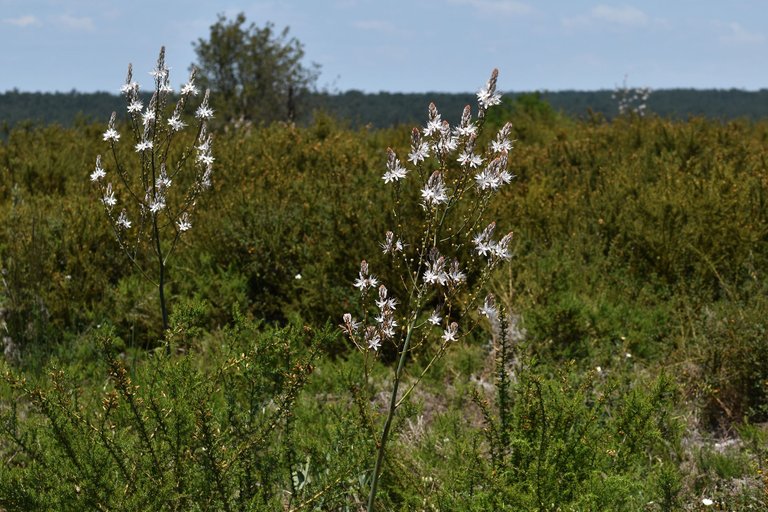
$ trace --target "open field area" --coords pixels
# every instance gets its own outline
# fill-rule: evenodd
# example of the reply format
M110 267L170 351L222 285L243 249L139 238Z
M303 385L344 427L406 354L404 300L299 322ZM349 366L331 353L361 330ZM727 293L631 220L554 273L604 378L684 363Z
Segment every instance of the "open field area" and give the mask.
M389 435L379 477L376 510L620 510L625 511L768 510L768 121L667 120L653 115L573 119L557 113L541 100L529 97L488 112L477 135L457 134L457 141L497 155L475 164L435 156L407 161L415 146L411 127L353 129L324 114L305 126L277 122L262 127L245 123L211 127L213 146L199 151L215 160L209 191L195 197L191 225L168 223L162 276L168 319L162 315L153 249L125 254L115 235L140 228L105 213L105 191L92 175L97 154L122 200L104 124L76 123L73 127L18 125L0 144L0 315L4 353L0 360L0 510L365 510L383 430ZM475 175L503 155L511 179L496 191L492 178ZM113 144L118 161L136 162L128 127L117 121L123 139ZM488 151L509 120L511 149ZM403 239L402 260L387 239L388 230ZM201 140L182 131L178 139L191 148ZM419 140L433 140L425 118ZM483 238L482 231L493 220L497 234Z

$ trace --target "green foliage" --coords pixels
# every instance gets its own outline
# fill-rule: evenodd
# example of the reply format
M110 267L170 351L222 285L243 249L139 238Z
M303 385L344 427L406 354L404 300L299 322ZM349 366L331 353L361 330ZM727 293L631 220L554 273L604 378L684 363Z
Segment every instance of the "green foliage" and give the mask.
M657 477L668 511L679 492L674 472L651 461L667 459L678 450L681 427L672 416L676 400L674 383L662 373L649 387L621 382L620 373L615 377L601 369L583 374L576 371L573 363L560 365L553 376L547 367L535 367L514 344L520 336L514 329L514 317L506 317L492 340L496 356L494 376L494 407L477 391L474 400L481 409L490 453L490 488L494 509L533 509L537 510L588 509L635 510L647 501L655 489L638 484L638 478Z
M698 318L692 319L698 359L697 372L691 375L702 400L702 419L711 429L725 429L732 424L743 419L755 422L765 422L768 418L768 360L755 354L765 354L768 349L768 327L766 323L768 304L764 295L750 298L748 302L737 301L716 303L704 309Z
M0 475L0 505L8 510L81 509L102 510L270 510L284 501L283 491L290 486L292 468L299 463L291 458L291 412L300 390L312 369L312 355L298 356L308 344L322 343L330 334L292 328L262 332L259 326L236 314L236 325L223 332L214 350L206 350L206 367L199 367L200 358L191 355L167 356L158 351L132 367L112 348L110 332L101 333L106 359L99 387L77 385L77 374L51 366L48 379L34 385L12 371L5 374L5 393L13 389L14 397L3 404L1 423L5 438L13 443L2 447L3 458L14 455ZM174 338L194 335L186 320L193 311L175 315L182 322L172 328Z
M272 23L268 23L261 29L253 23L246 26L245 14L241 13L231 20L220 14L217 22L210 27L209 39L198 39L194 46L198 61L202 84L214 92L213 105L225 126L234 120L245 120L257 123L292 120L296 117L299 106L303 104L306 96L313 88L319 72L317 65L305 66L302 62L304 55L303 45L296 38L288 38L288 27L276 34Z
M372 207L381 193L369 185L379 180L377 166L383 164L383 158L365 143L365 134L342 130L332 123L320 121L307 129L278 125L218 140L227 150L222 150L213 198L201 209L197 230L192 232L200 254L205 258L205 265L189 264L196 272L221 273L223 268L236 275L249 308L270 322L282 322L289 318L298 318L318 324L339 317L339 306L348 302L352 292L349 285L359 263L359 254L379 252L378 239L383 231L383 220ZM210 279L195 291L219 307L228 308L227 301L207 291L217 280ZM199 277L190 274L189 279L198 281Z
M353 283L363 254L379 267L380 246L391 212L381 210L387 146L407 154L408 130L354 130L321 115L311 125L249 127L217 136L212 193L199 199L197 220L176 255L168 284L173 354L157 353L157 295L120 253L88 178L104 127L82 123L75 128L27 125L10 130L0 146L0 331L5 350L0 388L0 507L8 510L204 508L355 510L364 503L372 472L371 462L391 382L387 365L375 366L367 383L360 380L364 360L347 343L319 328L338 324L354 302ZM762 122L669 121L657 118L577 121L554 115L534 100L511 113L521 141L509 162L517 180L488 214L515 231L512 264L490 282L497 297L506 296L527 335L509 351L513 372L503 386L483 329L470 331L466 344L435 365L395 421L379 503L383 510L696 510L705 497L732 511L766 508L765 422L767 405L765 269L768 265L765 165L768 124ZM408 387L428 362L416 357L403 378ZM310 376L307 364L317 349L323 352ZM122 367L132 382L118 380ZM104 358L103 337L112 340Z

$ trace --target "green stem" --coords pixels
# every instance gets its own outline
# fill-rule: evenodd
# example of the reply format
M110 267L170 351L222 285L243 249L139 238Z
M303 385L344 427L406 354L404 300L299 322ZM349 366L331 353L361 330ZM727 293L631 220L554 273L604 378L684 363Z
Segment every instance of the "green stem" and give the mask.
M157 214L153 214L153 229L159 265L159 278L158 285L161 310L163 327L164 333L168 328L168 316L165 298L164 288L165 280L165 262L163 256L160 240L159 230L157 220ZM170 346L166 344L166 351L170 356Z
M390 428L398 405L397 396L400 380L405 364L412 333L414 328L415 316L414 319L410 322L395 375L388 413L384 426L378 450L376 462L372 479L370 493L367 508L367 512L373 512L373 508L384 457L386 444L388 439Z
M427 365L422 371L416 380L406 391L400 399L396 402L396 407L398 407L402 404L421 381L426 374L434 363L443 355L447 347L447 343L443 343L440 349L433 357Z

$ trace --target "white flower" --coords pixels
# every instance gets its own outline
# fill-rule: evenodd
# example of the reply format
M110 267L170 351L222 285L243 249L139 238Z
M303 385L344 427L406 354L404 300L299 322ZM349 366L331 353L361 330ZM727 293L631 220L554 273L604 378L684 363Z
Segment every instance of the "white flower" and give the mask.
M387 151L388 155L387 168L387 172L383 176L383 180L387 183L400 180L406 177L408 170L402 166L392 149L388 147Z
M200 152L204 153L209 151L210 150L211 142L210 136L208 136L202 141L200 145L196 146L196 149Z
M471 136L477 134L477 126L474 124L469 124L466 126L460 126L455 129L455 136Z
M147 150L151 150L153 147L153 142L150 140L142 140L142 141L136 144L135 147L135 151L138 152L142 152Z
M400 239L395 240L393 232L387 231L385 235L385 242L380 244L382 248L384 254L402 252L404 248L404 245Z
M377 278L373 276L365 277L360 276L355 282L354 286L362 291L366 290L367 288L371 288L375 286L378 282Z
M121 228L127 229L131 227L131 221L128 219L127 215L126 210L123 209L120 214L118 218L116 224L117 222L118 227L123 227Z
M429 144L425 142L421 142L417 147L412 147L411 153L409 153L408 160L415 165L424 160L429 156Z
M121 93L126 94L130 94L133 90L138 91L139 87L138 83L130 81L128 81L121 86L120 91Z
M445 155L456 150L458 146L458 137L452 136L450 126L447 121L443 121L440 130L440 138L435 147L437 151Z
M459 126L455 130L455 136L460 137L469 137L474 138L477 132L477 126L471 122L471 107L468 105L466 105L463 111Z
M424 135L429 136L435 133L440 132L442 125L441 115L439 113L434 103L430 103L428 110L429 114L428 119L428 123L426 127L423 131Z
M496 105L501 103L501 95L496 92L496 84L498 76L498 70L494 69L489 80L484 88L477 92L478 103L482 111L491 106Z
M501 328L499 315L499 311L495 304L495 298L492 294L488 294L485 299L483 306L479 310L480 314L488 318L491 330L491 332L495 338L501 335Z
M487 108L491 106L501 104L501 94L494 92L492 92L486 88L484 88L477 93L477 97L479 102L483 108Z
M198 155L197 160L197 161L202 163L208 166L212 165L215 159L211 154L206 152L207 153L202 153Z
M104 132L103 136L103 140L105 141L109 140L118 141L120 137L120 134L113 128L109 128L108 130Z
M499 131L496 136L495 140L491 143L491 147L492 151L497 153L508 152L512 149L512 141L508 138L511 134L512 130L512 124L508 121Z
M509 183L515 177L507 171L506 168L508 161L508 155L506 151L502 151L499 156L495 158L481 171L475 177L478 188L482 191L489 189L493 191L497 190L501 185Z
M451 342L457 340L458 325L456 322L452 322L448 328L444 330L444 333L442 337L445 343Z
M300 280L302 279L302 275L299 273L297 273L294 278L296 280Z
M360 292L364 292L369 288L375 287L379 283L376 277L368 273L368 263L364 260L361 262L361 266L358 279L355 281L354 286L362 291Z
M109 208L113 207L116 203L116 199L112 189L112 184L108 183L102 199L103 204Z
M177 223L178 230L181 232L185 232L189 230L192 226L190 222L188 213L186 212L182 214Z
M436 310L431 313L431 314L427 321L433 325L438 326L436 325L440 325L442 318L437 310Z
M173 131L180 131L187 125L178 117L179 116L175 114L169 118L167 122Z
M485 256L492 253L494 245L491 238L495 229L495 222L491 222L483 231L475 236L473 240L478 255Z
M478 155L476 155L471 151L466 150L461 153L457 159L458 162L463 165L468 165L472 168L475 168L482 164L483 158Z
M701 503L705 506L712 506L714 503L712 499L707 498L703 498L701 501Z
M143 104L141 101L137 100L133 100L127 107L127 111L130 113L135 113L140 112L143 108Z
M421 193L425 205L437 205L448 201L447 190L442 177L439 171L435 171L428 180Z
M493 295L489 294L486 298L483 305L479 310L481 314L493 322L495 322L498 318L498 310L495 305L495 299Z
M116 142L120 139L120 135L115 128L116 114L114 111L111 115L108 126L108 129L104 132L103 137L104 142L110 140Z
M500 241L496 242L492 240L493 233L495 228L495 222L491 222L483 231L475 236L473 240L477 254L484 256L490 256L490 260L489 264L493 264L499 260L508 260L512 257L509 251L509 245L513 235L511 232L504 236Z
M362 322L355 321L350 313L344 313L343 318L344 324L339 326L350 336L354 336L359 328Z
M466 274L461 271L459 261L455 259L452 262L448 272L448 277L452 285L456 285L466 280Z
M426 263L426 269L423 276L424 282L428 284L445 286L448 282L449 276L444 270L445 262L445 258L438 255L435 249L433 249L430 255L430 261Z
M147 109L142 115L142 121L145 127L151 122L155 120L155 110L150 108Z
M209 101L210 91L206 90L204 97L202 102L196 111L196 117L203 120L212 118L214 112L209 106Z
M190 81L182 86L181 91L180 91L182 95L188 95L197 96L198 92L199 92L197 88L192 81Z
M395 335L395 327L397 327L397 323L390 314L384 321L380 327L380 332L382 336L386 339L392 339Z
M164 67L164 65L159 61L158 67L149 72L150 75L157 80L160 81L164 80L168 75L169 69Z
M512 238L513 234L511 232L506 235L497 243L493 247L493 255L497 258L503 260L508 260L512 257L509 251L509 244Z
M365 340L368 344L368 348L377 351L381 344L381 337L379 331L374 326L370 326L366 328L365 336Z
M397 181L404 178L406 174L405 172L394 172L386 171L382 178L386 184ZM403 171L405 169L400 169Z
M211 187L212 166L208 165L210 166L207 166L205 171L200 181L200 186L205 189L207 189Z
M475 176L477 187L481 190L496 190L500 186L501 182L500 178L487 168L485 168L479 173Z
M90 177L91 181L97 181L105 176L106 173L105 173L104 169L98 167L91 173Z
M492 151L497 153L501 153L503 151L510 151L512 148L512 142L507 139L500 140L496 140L492 141L491 146Z
M151 213L155 214L161 211L166 206L164 197L159 196L150 202L149 208Z
M160 174L156 181L156 187L162 190L169 187L172 183L172 180L168 177L165 164L161 164Z
M197 162L201 162L210 168L215 159L211 154L211 147L212 143L210 135L201 135L201 142L196 148L198 152Z
M210 107L201 105L196 111L196 117L200 119L209 119L213 117L213 111Z
M96 161L96 166L94 171L90 175L90 180L93 182L97 181L104 177L106 174L105 170L101 166L101 155L98 155Z
M426 137L439 132L442 125L442 122L439 113L435 119L429 121L423 132Z
M424 273L424 279L425 283L435 285L439 285L444 286L448 284L449 280L448 274L444 271L435 271L428 268Z
M383 298L385 299L377 300L376 303L377 307L381 310L386 311L395 310L398 301L394 298Z

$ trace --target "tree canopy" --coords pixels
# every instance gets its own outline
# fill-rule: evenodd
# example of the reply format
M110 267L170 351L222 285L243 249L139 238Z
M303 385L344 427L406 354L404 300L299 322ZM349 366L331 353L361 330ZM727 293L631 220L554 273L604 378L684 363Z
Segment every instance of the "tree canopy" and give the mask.
M193 46L197 56L201 84L215 92L212 102L219 118L226 122L241 120L266 123L283 120L293 120L304 105L308 94L314 91L320 67L316 64L304 65L304 45L294 37L289 37L289 27L276 33L274 24L268 22L261 28L254 23L246 24L246 16L241 13L231 20L220 14L216 23L211 26L209 39L200 38Z

